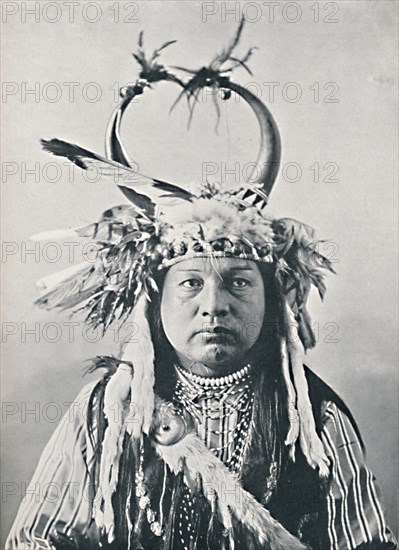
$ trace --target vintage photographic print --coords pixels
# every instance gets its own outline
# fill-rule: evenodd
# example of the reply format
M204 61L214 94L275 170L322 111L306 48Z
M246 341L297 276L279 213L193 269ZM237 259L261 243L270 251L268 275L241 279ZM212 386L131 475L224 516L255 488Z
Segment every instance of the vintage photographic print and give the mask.
M398 414L397 385L397 133L398 4L396 0L207 1L165 0L2 0L2 480L0 549L14 550L393 550L397 548Z

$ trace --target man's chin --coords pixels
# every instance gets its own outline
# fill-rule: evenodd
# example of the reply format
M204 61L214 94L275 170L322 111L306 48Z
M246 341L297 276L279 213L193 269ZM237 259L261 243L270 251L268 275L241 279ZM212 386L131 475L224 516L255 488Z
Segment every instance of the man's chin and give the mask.
M229 346L217 344L208 344L202 355L201 362L205 365L211 368L216 367L221 367L227 364L230 364L238 360L241 354L238 349L233 348Z

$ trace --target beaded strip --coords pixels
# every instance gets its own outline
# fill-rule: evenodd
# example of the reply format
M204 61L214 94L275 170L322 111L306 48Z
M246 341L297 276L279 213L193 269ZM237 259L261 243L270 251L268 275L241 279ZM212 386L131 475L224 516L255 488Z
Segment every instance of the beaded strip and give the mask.
M140 450L140 459L139 466L136 471L135 479L136 483L136 495L139 500L139 505L140 509L146 511L146 517L149 524L151 530L156 536L160 537L163 533L161 522L157 521L157 514L152 510L150 498L147 493L147 490L145 486L144 465L144 447L142 442Z

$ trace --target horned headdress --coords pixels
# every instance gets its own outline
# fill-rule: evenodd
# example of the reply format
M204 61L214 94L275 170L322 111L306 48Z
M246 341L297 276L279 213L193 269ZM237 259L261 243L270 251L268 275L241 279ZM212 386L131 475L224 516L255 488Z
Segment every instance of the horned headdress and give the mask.
M104 401L104 413L108 421L103 444L100 477L101 498L95 509L96 522L107 531L109 540L113 539L114 517L111 499L116 487L123 439L127 432L137 441L150 434L160 410L167 413L154 394L154 351L147 316L150 294L157 291L157 272L177 262L194 257L233 257L274 264L276 284L283 298L285 327L280 339L280 351L288 398L287 408L290 424L286 439L291 458L295 461L295 448L298 443L308 463L324 477L328 475L328 462L316 429L303 368L304 351L315 344L306 303L312 284L323 298L325 290L322 269L333 270L330 262L319 253L312 228L290 218L274 219L268 215L267 205L277 174L281 155L280 138L276 123L267 106L247 89L229 79L232 71L239 66L246 68L252 49L241 60L234 55L243 27L243 20L231 44L207 66L197 71L175 68L189 75L188 80L178 77L159 63L160 52L173 42L166 43L148 58L144 52L142 34L139 40L139 51L134 56L140 67L139 77L135 83L122 89L120 102L112 114L106 133L105 155L101 156L78 146L56 139L42 142L44 149L55 155L66 157L86 171L93 165L100 168L105 178L111 174L130 203L107 210L98 222L73 230L74 237L96 240L100 255L95 265L86 263L44 280L46 290L36 303L45 308L78 308L87 311L87 322L106 331L113 321L135 318L140 328L139 345L128 343L107 386ZM120 130L123 116L132 100L161 81L169 81L182 88L179 97L187 97L191 116L200 92L205 86L220 91L226 101L233 92L246 101L259 121L261 136L256 166L262 166L262 171L233 191L211 184L204 185L196 191L140 174L130 160L121 139ZM192 449L201 444L194 434L186 435L169 447L156 442L156 448L172 471L178 471L182 463L189 469ZM265 525L274 521L256 501L246 499L250 510L247 523L265 544L270 542L250 515ZM281 527L283 540L272 548L301 548ZM224 523L228 529L232 502L219 507ZM123 404L125 413L117 420L111 412L116 402ZM132 402L137 405L134 423L125 422ZM197 464L194 468L206 479L210 472ZM161 526L154 520L152 525L154 532L160 533Z

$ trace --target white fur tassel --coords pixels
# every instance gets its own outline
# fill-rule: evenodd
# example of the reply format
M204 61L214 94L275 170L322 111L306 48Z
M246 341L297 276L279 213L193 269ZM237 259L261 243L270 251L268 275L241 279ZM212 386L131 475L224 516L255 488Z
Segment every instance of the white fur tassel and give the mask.
M142 431L148 433L152 424L154 408L154 353L149 325L146 317L147 303L145 296L141 295L134 308L132 318L134 328L138 328L137 339L129 341L124 350L120 365L106 386L104 397L104 414L108 421L108 425L104 437L100 471L99 486L95 501L94 515L97 526L107 532L109 544L114 540L115 517L112 502L112 497L117 487L119 472L119 464L123 448L123 443L126 432L137 438L142 437ZM134 365L134 376L131 368L128 363ZM130 393L130 404L126 404Z
M226 529L231 528L232 522L231 513L258 538L259 542L270 550L302 550L306 548L298 539L293 536L277 521L272 517L269 511L265 508L249 493L242 488L237 479L223 464L218 458L214 456L196 434L190 433L175 444L168 446L157 444L155 446L158 453L173 472L177 474L180 470L182 462L184 466L185 482L193 491L196 486L197 475L201 474L204 494L211 506L215 503L215 494L217 498L217 503L222 522Z
M152 423L154 408L154 350L152 342L150 329L147 318L147 298L142 294L134 308L132 318L133 326L138 329L136 334L131 341L129 341L123 353L124 360L129 361L134 365L135 375L131 382L131 392L132 408L134 405L134 417L128 427L128 432L137 438L141 437L142 431L148 435Z
M108 426L105 433L102 452L98 491L95 500L93 513L97 526L106 530L109 542L113 542L115 520L112 502L112 496L116 489L118 480L120 459L123 449L123 442L126 430L125 420L128 411L126 405L130 390L133 375L132 368L122 362L107 384L104 395L104 414L108 422Z
M303 366L303 362L305 353L304 348L298 334L298 328L294 313L287 303L286 310L288 323L287 324L287 344L288 356L292 371L293 384L296 394L296 407L298 416L299 428L299 437L301 448L308 463L313 469L319 468L320 477L327 477L329 474L329 461L325 453L323 444L316 431L316 427L312 407L309 396L309 390ZM290 441L290 444L295 444L295 442Z
M297 397L295 389L290 376L288 351L287 348L287 342L284 337L281 342L281 347L282 367L284 379L287 388L288 396L288 407L289 429L285 442L286 445L290 447L290 456L293 461L295 461L295 444L299 436L299 419L296 404Z

